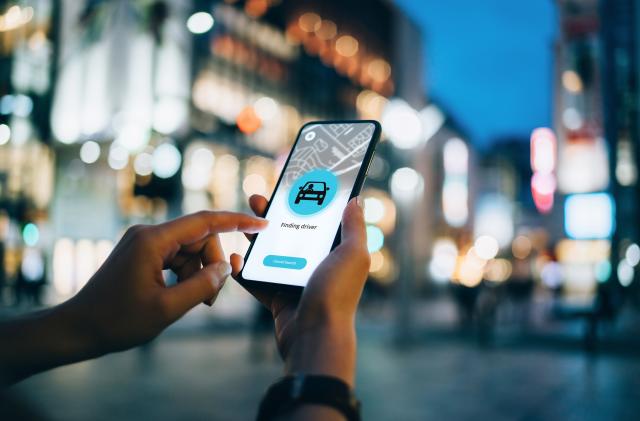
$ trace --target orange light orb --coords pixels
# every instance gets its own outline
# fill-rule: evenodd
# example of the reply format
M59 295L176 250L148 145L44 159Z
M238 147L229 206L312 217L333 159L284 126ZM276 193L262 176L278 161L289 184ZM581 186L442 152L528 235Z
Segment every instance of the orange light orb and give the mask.
M261 125L261 121L253 107L247 105L238 115L236 121L238 127L240 131L246 134L250 134L253 133L259 129Z

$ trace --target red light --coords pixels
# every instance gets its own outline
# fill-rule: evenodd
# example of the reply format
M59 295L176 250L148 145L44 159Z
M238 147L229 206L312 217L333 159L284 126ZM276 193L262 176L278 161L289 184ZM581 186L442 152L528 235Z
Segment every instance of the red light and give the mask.
M543 194L533 190L532 192L534 203L537 209L540 213L547 214L552 210L554 202L554 194Z

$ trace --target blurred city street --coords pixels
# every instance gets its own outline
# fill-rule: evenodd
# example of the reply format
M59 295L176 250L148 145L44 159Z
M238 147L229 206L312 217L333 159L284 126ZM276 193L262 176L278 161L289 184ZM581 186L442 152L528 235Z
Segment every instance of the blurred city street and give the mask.
M409 348L397 349L388 337L374 327L362 327L360 334L359 365L357 386L363 405L363 420L483 419L500 420L635 420L640 409L640 362L634 353L618 352L589 355L579 352L575 345L551 346L540 343L522 343L483 348L461 338L443 340L434 333ZM95 420L180 419L246 420L254 418L262 393L281 373L281 364L275 357L259 362L250 360L250 344L247 336L236 333L218 333L174 327L150 346L55 370L28 380L12 389L16 402L30 409L34 419L48 420L89 419Z

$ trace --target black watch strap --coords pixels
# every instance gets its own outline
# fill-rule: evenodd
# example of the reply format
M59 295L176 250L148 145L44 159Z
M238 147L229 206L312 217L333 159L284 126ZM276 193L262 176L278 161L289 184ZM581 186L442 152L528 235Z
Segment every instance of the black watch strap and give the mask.
M262 400L257 418L258 421L264 421L273 420L276 416L293 409L297 406L303 404L314 404L328 406L340 412L350 421L360 421L360 403L355 397L348 384L337 378L329 376L297 374L285 377L271 386Z

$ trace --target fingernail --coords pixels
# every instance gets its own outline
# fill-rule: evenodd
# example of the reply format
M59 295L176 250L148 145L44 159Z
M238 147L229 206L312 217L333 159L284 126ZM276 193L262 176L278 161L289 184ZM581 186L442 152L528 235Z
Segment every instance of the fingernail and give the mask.
M265 226L268 224L268 220L264 218L255 216L254 218L260 228L261 227Z
M364 204L362 199L361 196L356 196L355 199L357 205L362 209L364 209Z
M231 272L232 269L230 264L225 261L220 262L216 263L215 269L214 269L219 278L224 278L228 276Z
M231 272L231 267L229 263L222 261L224 262L219 262L214 265L213 271L215 275L212 280L216 287L221 287L224 283L227 277Z

